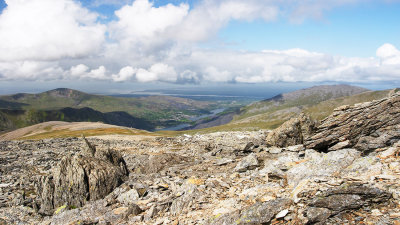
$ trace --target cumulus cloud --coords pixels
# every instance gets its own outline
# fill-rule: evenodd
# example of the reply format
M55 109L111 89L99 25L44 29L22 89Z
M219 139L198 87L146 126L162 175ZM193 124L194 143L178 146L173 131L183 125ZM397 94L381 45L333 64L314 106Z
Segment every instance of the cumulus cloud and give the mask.
M0 61L6 61L29 60L56 60L68 57L82 57L90 55L99 50L104 40L105 26L96 23L97 15L84 8L73 0L6 0L7 6L0 16Z
M217 31L227 24L230 20L238 20L251 21L257 19L262 19L266 21L274 20L278 16L279 8L275 5L270 3L270 1L262 1L250 0L246 1L234 0L217 1L209 0L205 0L192 10L190 12L182 23L172 29L177 39L188 41L203 41L215 35Z
M0 62L0 74L3 74L2 80L51 80L62 79L64 74L64 70L55 62L48 62L26 61L4 62Z
M284 18L296 22L300 22L307 18L320 18L325 11L344 5L359 3L362 0L267 0L219 0L203 0L196 3L191 7L184 3L178 5L170 4L157 7L149 0L94 0L92 5L117 4L126 4L115 12L116 20L100 24L96 13L90 11L74 0L7 0L7 6L0 16L0 80L25 79L31 80L68 79L108 80L115 82L154 82L158 81L174 83L229 82L255 83L260 82L290 82L303 81L307 82L330 81L353 82L391 81L400 79L400 51L392 44L384 44L376 50L376 57L364 58L351 58L308 51L304 49L268 50L252 52L202 48L198 45L216 37L219 30L232 21L252 21L256 20L268 22Z
M118 40L125 41L136 41L138 38L141 42L148 38L152 38L156 35L161 34L167 29L182 22L183 18L188 14L189 6L186 4L181 4L177 6L170 4L158 8L154 7L152 3L147 0L136 0L131 5L127 5L116 11L115 13L118 18L117 22L111 24L112 37Z
M153 65L147 70L142 68L138 69L137 73L136 74L136 79L140 82L164 81L167 82L176 82L177 78L177 74L174 68L174 67L162 63L158 63Z
M109 78L106 68L104 66L100 66L97 68L91 69L87 66L83 64L78 64L80 65L73 66L69 69L71 70L65 72L66 76L63 78L66 79L70 78L77 79L84 79L103 80L108 80Z
M201 79L197 73L193 71L189 70L184 70L186 71L181 72L179 77L178 78L177 82L182 84L186 83L197 84L201 82Z
M133 77L137 70L136 68L133 68L129 66L126 66L121 69L118 74L113 74L112 77L113 81L117 82L121 82L130 80Z
M394 46L390 44L386 43L377 49L376 55L381 59L381 63L384 65L400 65L400 51Z

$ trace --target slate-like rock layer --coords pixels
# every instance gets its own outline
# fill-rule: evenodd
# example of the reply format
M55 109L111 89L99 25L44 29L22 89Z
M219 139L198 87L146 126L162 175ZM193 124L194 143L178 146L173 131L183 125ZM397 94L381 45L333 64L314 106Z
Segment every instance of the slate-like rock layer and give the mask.
M349 142L346 147L352 147L364 152L368 152L378 148L389 146L400 140L400 94L398 91L383 99L370 102L362 103L351 106L343 106L335 109L334 113L322 121L321 125L317 129L314 135L309 138L305 141L306 148L310 148L325 151L336 144L347 141Z

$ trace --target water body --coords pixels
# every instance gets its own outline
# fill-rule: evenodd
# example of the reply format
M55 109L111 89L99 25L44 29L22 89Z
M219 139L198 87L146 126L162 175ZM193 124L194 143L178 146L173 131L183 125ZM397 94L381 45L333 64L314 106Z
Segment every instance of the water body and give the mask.
M213 116L217 115L217 114L222 112L227 108L220 108L211 111L211 114L205 114L193 117L191 117L188 119L194 122L199 120L202 119ZM191 126L191 124L186 123L182 123L184 124L181 124L174 126L161 129L156 129L156 131L174 131L183 129Z

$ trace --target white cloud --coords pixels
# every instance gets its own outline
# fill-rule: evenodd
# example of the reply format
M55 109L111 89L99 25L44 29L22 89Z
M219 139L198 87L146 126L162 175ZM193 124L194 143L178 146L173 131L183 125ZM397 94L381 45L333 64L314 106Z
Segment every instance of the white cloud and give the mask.
M271 4L270 1L264 1L248 0L246 1L234 0L216 1L210 0L205 0L192 10L190 12L182 23L173 29L176 39L187 41L203 41L208 39L216 34L218 30L225 26L230 20L238 20L251 21L259 18L268 21L274 20L278 15L279 8L275 5Z
M115 5L120 6L128 4L128 3L132 1L130 0L93 0L90 5L93 7L97 7L105 5Z
M196 72L190 70L186 70L182 72L178 78L178 82L182 84L187 83L194 83L196 84L201 82L200 78Z
M136 0L116 11L116 20L103 25L96 22L99 16L72 0L7 0L7 7L0 16L0 72L2 80L23 79L33 80L38 79L71 79L107 80L115 82L153 82L157 81L173 83L228 82L243 82L250 83L265 82L328 81L351 82L367 82L400 80L400 51L392 44L385 44L376 50L376 57L364 58L350 58L308 51L304 49L270 50L255 52L220 50L200 48L198 44L214 39L219 30L234 20L245 21L262 20L267 22L283 18L298 22L308 18L318 18L326 11L339 6L357 3L362 0L245 0L204 0L197 3L191 8L186 4L175 5L169 4L157 8L148 0ZM120 4L126 0L95 0L93 4ZM110 33L106 42L106 31Z
M227 82L232 80L233 78L232 73L226 70L221 71L216 68L217 67L212 66L208 66L204 71L204 78L206 81L219 82Z
M89 67L83 64L79 64L79 65L71 67L70 72L73 77L78 77L79 79L79 77L84 75L85 74L86 74L89 69Z
M140 82L165 81L163 82L176 82L177 80L177 74L174 68L166 64L161 63L157 63L157 64L152 65L148 70L140 68L138 70L136 74L136 79Z
M400 51L394 46L390 44L387 43L378 48L376 54L381 60L381 63L384 65L400 65Z
M64 79L84 79L103 80L107 80L111 78L108 76L106 68L102 66L97 67L99 68L91 69L87 66L83 64L78 64L80 65L73 66L67 71L63 74L65 74Z
M181 4L177 6L170 4L156 8L147 0L136 0L131 5L127 5L116 11L115 13L118 18L118 21L110 23L110 33L111 37L119 42L122 48L129 49L138 47L138 45L142 45L152 47L152 45L162 44L170 40L166 35L168 29L182 22L184 18L188 13L190 7L186 4Z
M104 40L105 26L96 23L97 15L89 11L74 1L70 0L6 0L7 6L0 16L0 61L7 61L38 60L57 60L65 58L71 58L88 56L99 50Z
M53 62L46 62L26 61L4 62L0 62L0 72L3 76L2 80L40 80L38 79L45 80L53 80L62 79L64 74L64 70L60 67L59 67L57 63Z
M133 68L129 66L126 66L121 69L118 74L113 74L112 77L113 81L117 82L121 82L130 80L134 75L137 70L138 69Z

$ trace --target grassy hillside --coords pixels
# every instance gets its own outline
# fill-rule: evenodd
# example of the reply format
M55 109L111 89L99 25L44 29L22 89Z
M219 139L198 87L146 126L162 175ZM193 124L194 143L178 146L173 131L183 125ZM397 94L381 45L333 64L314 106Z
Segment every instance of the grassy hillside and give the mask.
M368 91L368 89L363 88L354 86L346 85L322 85L309 88L303 89L297 91L281 94L276 96L272 98L257 102L250 105L242 108L240 114L234 120L239 120L253 116L259 115L265 113L273 113L280 110L284 110L289 109L294 107L301 108L308 107L319 103L326 100L353 95Z
M324 101L316 105L306 108L304 111L310 115L315 119L320 120L326 117L332 113L334 109L340 106L345 105L353 105L357 103L372 101L374 100L381 99L387 96L390 90L385 90L383 91L371 91L363 93L345 97L342 97L330 100Z
M29 126L22 128L0 135L0 140L30 139L39 139L56 138L75 137L79 137L82 135L89 136L112 135L124 135L135 136L139 135L150 136L159 136L151 132L120 126L111 125L102 123L94 122L72 122L54 121L50 121Z
M189 122L188 117L205 113L217 107L215 103L165 96L155 96L136 98L124 98L89 94L74 90L64 88L61 88L37 94L18 94L6 96L0 96L0 109L7 110L0 119L4 117L13 122L13 127L16 128L54 119L68 121L102 121L107 123L112 119L114 124L129 126L134 126L143 129L152 129L156 126L169 126L184 122ZM63 112L67 108L82 109L89 108L95 111L83 110L78 113L71 112L67 113ZM123 123L124 124L114 122L124 120L130 116L133 122ZM80 113L84 117L76 120ZM140 126L136 126L136 124L141 124Z
M215 132L220 131L239 131L250 130L273 129L279 126L290 118L297 115L302 112L305 112L315 119L320 120L331 114L335 108L344 105L353 105L357 103L365 102L383 98L386 97L390 90L383 91L369 91L349 96L340 97L319 102L317 101L304 99L308 104L303 104L304 102L300 101L296 103L295 101L281 102L277 104L274 100L264 101L262 104L269 106L267 110L264 110L260 113L247 113L246 109L253 107L259 103L248 106L244 108L244 113L239 115L229 123L224 125L202 129L189 131L169 132L162 132L170 135L187 133L187 134ZM311 104L310 102L315 102Z

